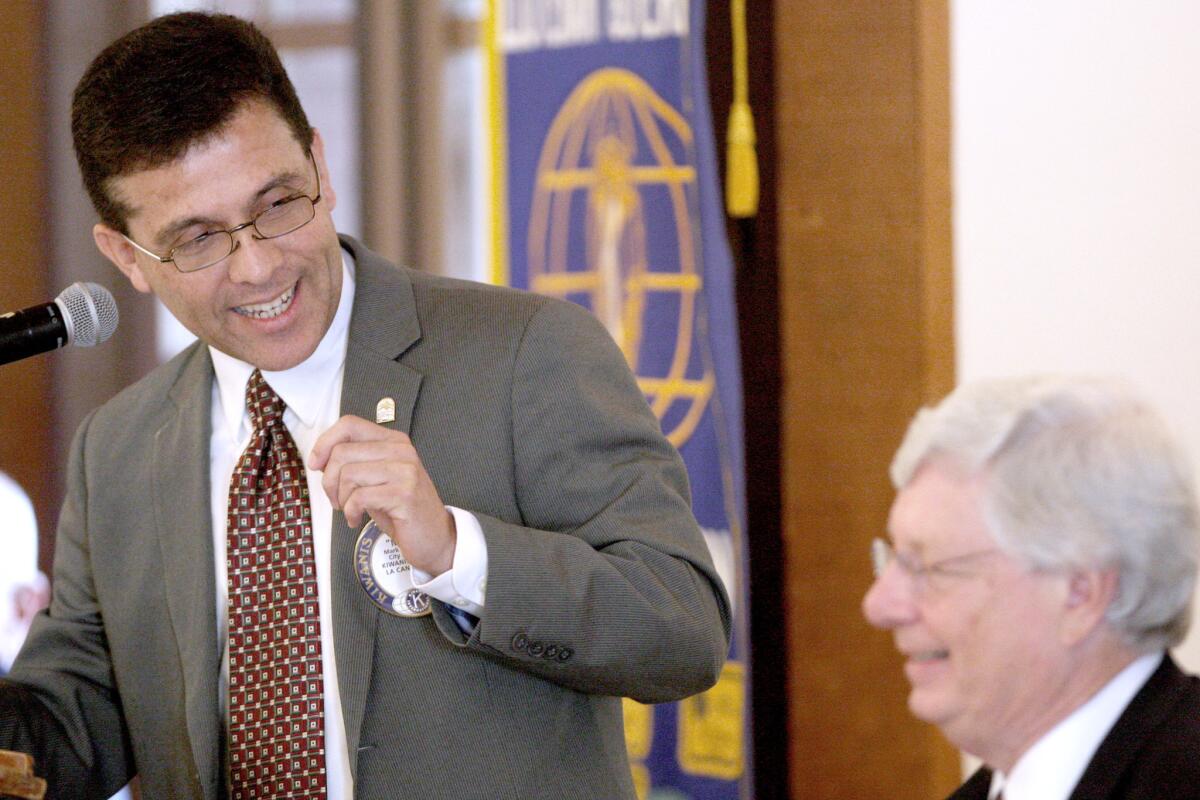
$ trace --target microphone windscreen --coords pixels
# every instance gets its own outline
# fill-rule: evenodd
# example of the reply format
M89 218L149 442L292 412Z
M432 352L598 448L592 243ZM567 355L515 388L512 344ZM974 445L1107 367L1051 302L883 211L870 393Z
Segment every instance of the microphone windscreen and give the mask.
M65 289L56 299L56 303L62 311L68 334L69 343L89 348L110 338L118 324L119 316L115 300L107 289L93 282L76 282Z

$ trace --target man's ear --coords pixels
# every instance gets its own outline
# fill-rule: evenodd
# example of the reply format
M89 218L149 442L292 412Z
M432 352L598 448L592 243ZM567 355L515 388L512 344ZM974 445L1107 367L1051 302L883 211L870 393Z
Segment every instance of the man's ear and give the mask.
M328 201L328 208L331 212L336 207L336 196L325 157L324 143L319 130L314 127L313 132L312 152L315 164L320 174L322 197L322 201Z
M93 237L98 248L130 281L139 292L150 293L151 289L137 260L137 251L121 233L102 223L97 223L93 228Z
M1118 571L1114 568L1073 571L1068 577L1066 600L1060 630L1063 644L1072 645L1084 639L1103 622L1108 609L1117 595L1120 583Z

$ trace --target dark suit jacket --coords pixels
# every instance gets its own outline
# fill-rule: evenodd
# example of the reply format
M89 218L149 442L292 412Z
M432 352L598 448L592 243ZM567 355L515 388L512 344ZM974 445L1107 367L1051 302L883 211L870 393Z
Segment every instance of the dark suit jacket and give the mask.
M490 554L485 612L473 635L466 637L439 602L430 617L404 620L378 611L354 578L354 531L334 512L331 574L335 652L357 800L412 798L634 798L623 738L621 696L660 702L702 691L717 679L727 647L729 608L689 506L686 475L677 453L665 441L618 349L592 315L572 304L511 290L396 269L349 238L342 241L357 259L355 294L341 411L372 419L379 398L395 398L398 428L409 432L444 502L477 513ZM147 798L217 798L224 795L225 775L208 464L213 371L207 348L197 344L119 395L84 421L73 446L57 537L52 607L38 620L0 698L0 748L31 750L60 797L106 797L137 771Z
M1169 654L1127 707L1100 745L1070 797L1070 800L1196 800L1200 797L1200 678L1183 674ZM986 800L992 776L990 769L980 768L948 800Z

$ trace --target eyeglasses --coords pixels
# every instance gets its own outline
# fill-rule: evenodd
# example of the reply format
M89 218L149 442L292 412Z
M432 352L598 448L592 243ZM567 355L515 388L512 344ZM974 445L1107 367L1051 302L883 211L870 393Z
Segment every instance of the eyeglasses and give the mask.
M972 573L961 568L965 562L1000 552L997 548L993 547L969 552L928 563L923 563L912 557L897 552L886 539L875 537L871 544L871 557L875 578L880 578L890 564L895 563L913 582L914 587L918 593L923 593L940 579L959 577L969 577Z
M279 200L250 220L231 229L209 231L171 250L166 257L160 256L124 235L125 240L143 253L163 263L173 263L180 272L187 273L198 271L214 265L232 254L239 246L233 234L252 226L255 238L262 240L281 237L302 227L315 218L315 204L321 200L320 174L310 149L308 155L316 173L317 192L315 198L299 193Z

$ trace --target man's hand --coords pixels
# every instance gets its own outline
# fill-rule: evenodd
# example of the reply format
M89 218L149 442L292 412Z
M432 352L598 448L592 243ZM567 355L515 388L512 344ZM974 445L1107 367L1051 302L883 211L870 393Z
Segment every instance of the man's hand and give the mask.
M454 518L443 504L409 437L402 432L392 430L358 417L346 415L319 437L310 455L309 469L324 471L322 485L334 508L341 509L351 527L358 527L368 514L394 542L411 565L433 576L451 569L456 541Z

